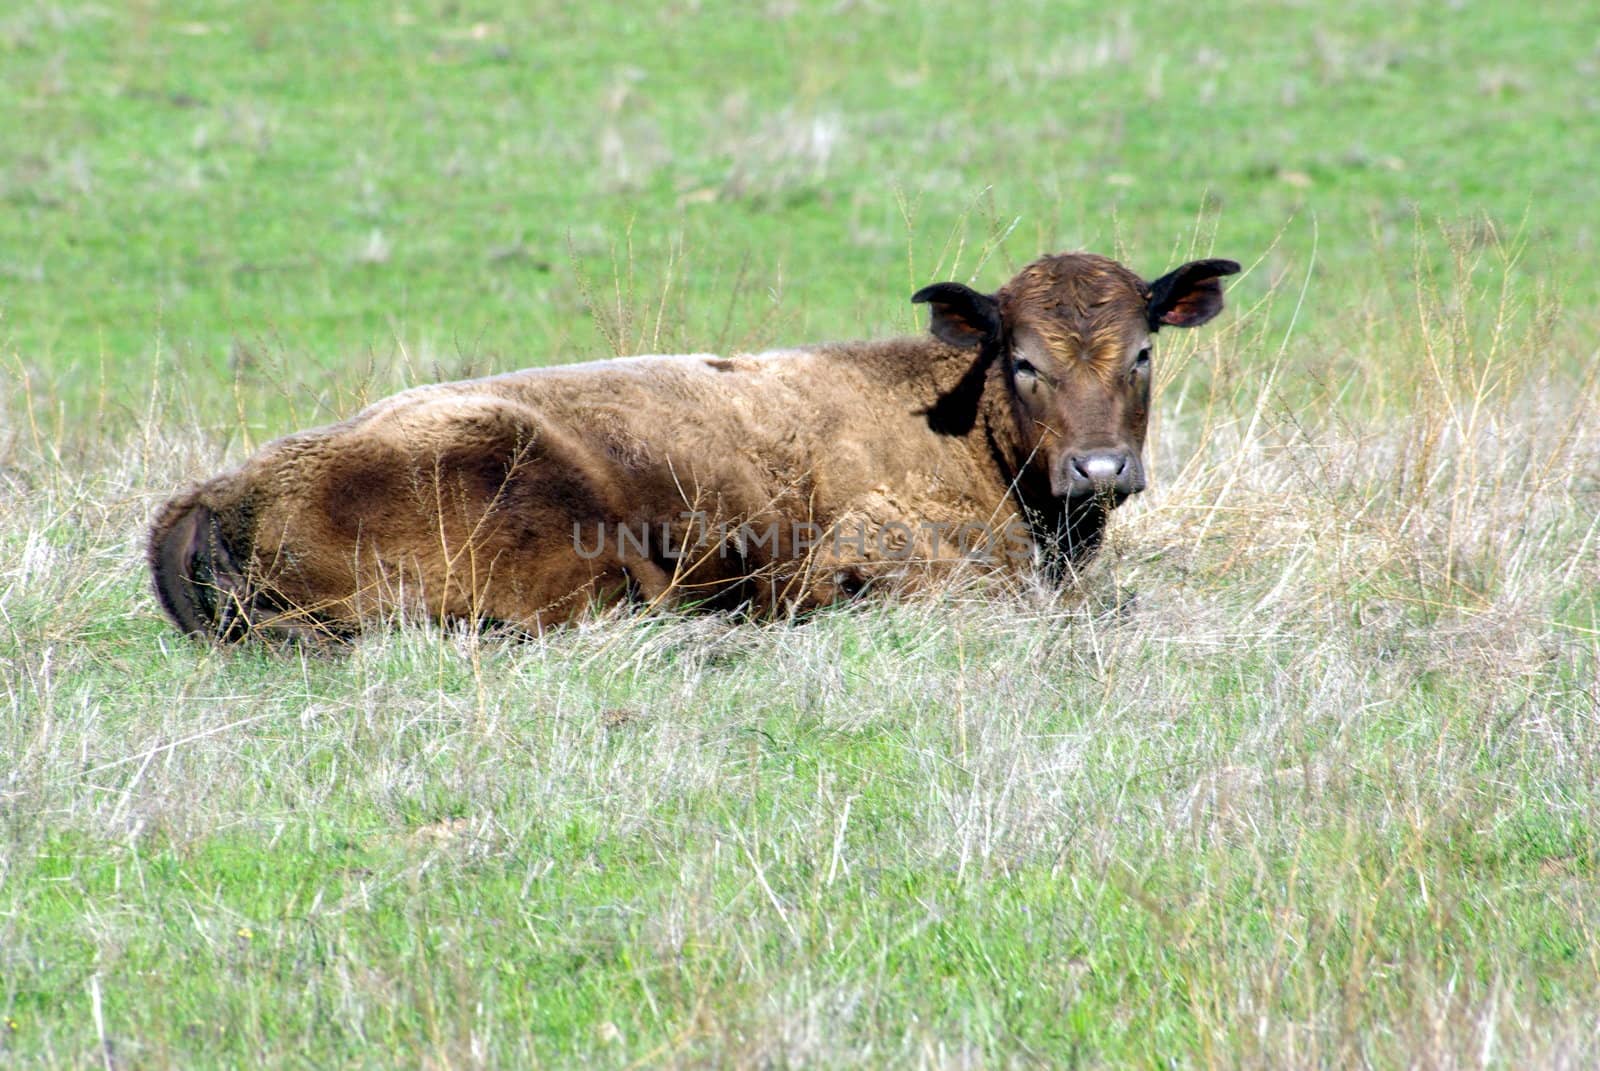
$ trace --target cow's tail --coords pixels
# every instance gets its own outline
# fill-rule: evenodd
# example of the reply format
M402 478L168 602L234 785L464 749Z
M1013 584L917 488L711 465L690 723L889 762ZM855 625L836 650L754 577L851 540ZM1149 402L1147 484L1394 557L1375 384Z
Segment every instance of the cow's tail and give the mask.
M192 489L167 502L152 526L147 552L157 596L164 610L183 631L198 638L228 641L239 639L249 631L249 584L233 548L229 546L216 513L199 499L203 488Z

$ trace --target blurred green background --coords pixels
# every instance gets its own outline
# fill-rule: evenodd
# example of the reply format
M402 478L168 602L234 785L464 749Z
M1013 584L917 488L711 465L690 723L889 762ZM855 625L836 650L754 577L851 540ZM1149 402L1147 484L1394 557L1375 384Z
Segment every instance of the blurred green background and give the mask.
M107 425L146 410L157 378L203 423L248 422L264 433L344 412L374 389L628 350L745 348L920 329L909 292L948 276L992 287L1037 253L1076 247L1114 253L1151 276L1198 248L1252 264L1235 302L1278 293L1268 320L1282 329L1317 254L1292 346L1312 363L1338 348L1344 375L1379 356L1350 352L1350 321L1405 314L1414 248L1441 262L1453 234L1520 241L1525 268L1560 292L1570 313L1594 319L1600 11L1590 4L1411 3L1168 5L838 2L608 4L284 3L20 4L0 18L0 356L59 412Z

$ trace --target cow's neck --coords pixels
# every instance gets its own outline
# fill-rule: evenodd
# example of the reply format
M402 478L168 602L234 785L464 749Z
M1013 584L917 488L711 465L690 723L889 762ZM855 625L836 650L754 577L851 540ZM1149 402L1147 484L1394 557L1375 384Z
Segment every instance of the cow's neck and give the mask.
M1028 464L1030 459L1018 433L1001 361L972 349L955 348L927 336L875 344L872 365L893 382L892 395L910 402L914 412L925 420L929 429L950 443L969 452L977 470L987 473L998 491L1017 500L1017 506L1031 505L1041 494L1049 499L1048 479L1041 466Z
M1048 513L1056 504L1050 492L1048 472L1042 458L1037 457L1019 431L1017 410L1004 379L1005 371L1001 362L995 361L986 371L983 393L978 404L973 449L981 452L983 463L992 468L1017 506L1033 513Z

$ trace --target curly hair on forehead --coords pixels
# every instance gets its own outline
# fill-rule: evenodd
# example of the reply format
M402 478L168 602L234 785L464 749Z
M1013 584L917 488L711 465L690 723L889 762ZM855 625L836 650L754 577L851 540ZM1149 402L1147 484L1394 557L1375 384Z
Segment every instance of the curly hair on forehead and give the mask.
M1099 363L1109 353L1118 351L1129 334L1130 324L1143 330L1151 288L1140 277L1113 260L1086 252L1043 257L1029 264L997 294L1005 317L1011 323L1025 323L1038 333L1052 349L1081 349L1086 357Z

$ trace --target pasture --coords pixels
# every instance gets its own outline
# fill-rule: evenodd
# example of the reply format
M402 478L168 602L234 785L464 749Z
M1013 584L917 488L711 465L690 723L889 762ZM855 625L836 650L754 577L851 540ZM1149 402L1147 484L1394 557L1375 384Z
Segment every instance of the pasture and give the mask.
M0 1066L57 1067L898 1066L1582 1067L1600 1044L1600 269L1597 265L1600 20L1589 3L1127 5L840 2L95 4L19 0L0 14ZM268 441L414 384L623 353L738 350L925 331L914 290L950 278L990 290L1039 253L1076 247L1111 254L1151 277L1195 256L1239 259L1225 314L1203 331L1159 336L1146 491L1114 515L1106 548L1074 591L997 598L979 582L768 625L709 616L599 616L528 641L422 627L369 635L342 651L203 648L160 617L142 560L145 526L162 499Z

